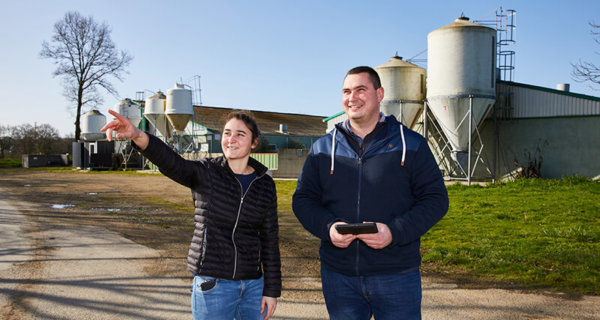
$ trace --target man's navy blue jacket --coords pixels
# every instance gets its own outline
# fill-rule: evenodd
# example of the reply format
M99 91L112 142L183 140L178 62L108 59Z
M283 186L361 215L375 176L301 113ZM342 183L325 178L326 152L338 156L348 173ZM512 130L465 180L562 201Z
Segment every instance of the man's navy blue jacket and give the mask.
M320 256L323 267L349 276L399 273L416 269L420 264L420 238L446 214L449 202L446 188L439 169L426 141L422 136L400 124L394 116L387 116L381 129L363 151L352 145L349 134L340 123L330 132L316 141L311 148L298 181L293 200L294 213L305 228L321 240ZM391 244L380 250L369 248L361 240L355 240L348 248L337 248L330 242L329 227L338 220L350 223L367 222L380 222L386 224L391 231L393 239Z

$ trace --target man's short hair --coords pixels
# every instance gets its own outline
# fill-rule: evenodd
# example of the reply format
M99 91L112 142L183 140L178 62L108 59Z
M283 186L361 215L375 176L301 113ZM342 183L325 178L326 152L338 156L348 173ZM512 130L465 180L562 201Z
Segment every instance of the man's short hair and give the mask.
M381 82L380 78L378 74L373 68L366 66L360 66L353 68L347 72L346 77L349 75L354 74L365 73L365 72L369 74L369 77L375 89L379 89L381 86Z

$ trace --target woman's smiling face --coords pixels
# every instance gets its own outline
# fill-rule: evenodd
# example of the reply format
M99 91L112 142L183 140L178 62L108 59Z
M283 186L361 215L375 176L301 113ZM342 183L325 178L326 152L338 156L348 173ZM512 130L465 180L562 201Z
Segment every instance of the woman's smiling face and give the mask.
M232 118L225 124L221 141L221 145L225 156L227 160L240 159L249 156L252 149L258 145L258 141L252 141L252 132L243 121L235 118Z

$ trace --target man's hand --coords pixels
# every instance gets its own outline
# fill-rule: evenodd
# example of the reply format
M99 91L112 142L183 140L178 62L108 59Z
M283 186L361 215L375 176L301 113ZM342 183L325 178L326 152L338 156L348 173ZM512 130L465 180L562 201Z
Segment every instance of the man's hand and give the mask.
M378 231L377 233L367 234L361 234L357 235L357 238L364 242L368 246L374 249L382 249L389 245L392 241L392 237L391 232L386 224L380 223L376 223Z
M353 240L354 241L357 237L356 235L348 234L340 234L335 227L336 225L343 224L347 224L344 222L335 222L331 227L329 231L329 235L332 242L334 246L341 248L347 248Z
M273 297L271 297L263 296L261 304L261 312L262 314L265 310L265 305L267 309L267 314L265 315L264 320L266 320L270 318L274 314L276 307L277 303L277 299Z

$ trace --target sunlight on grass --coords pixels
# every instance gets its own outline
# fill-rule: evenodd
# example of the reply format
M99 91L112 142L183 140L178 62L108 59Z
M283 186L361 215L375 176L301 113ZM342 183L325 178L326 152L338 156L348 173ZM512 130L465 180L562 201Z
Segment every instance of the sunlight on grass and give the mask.
M560 179L528 179L482 187L478 186L469 187L457 185L449 186L450 208L446 217L424 236L422 241L423 261L434 266L434 270L452 274L453 268L469 269L473 278L489 277L531 288L544 287L567 291L591 294L600 294L600 227L598 223L600 216L600 183L577 177Z

